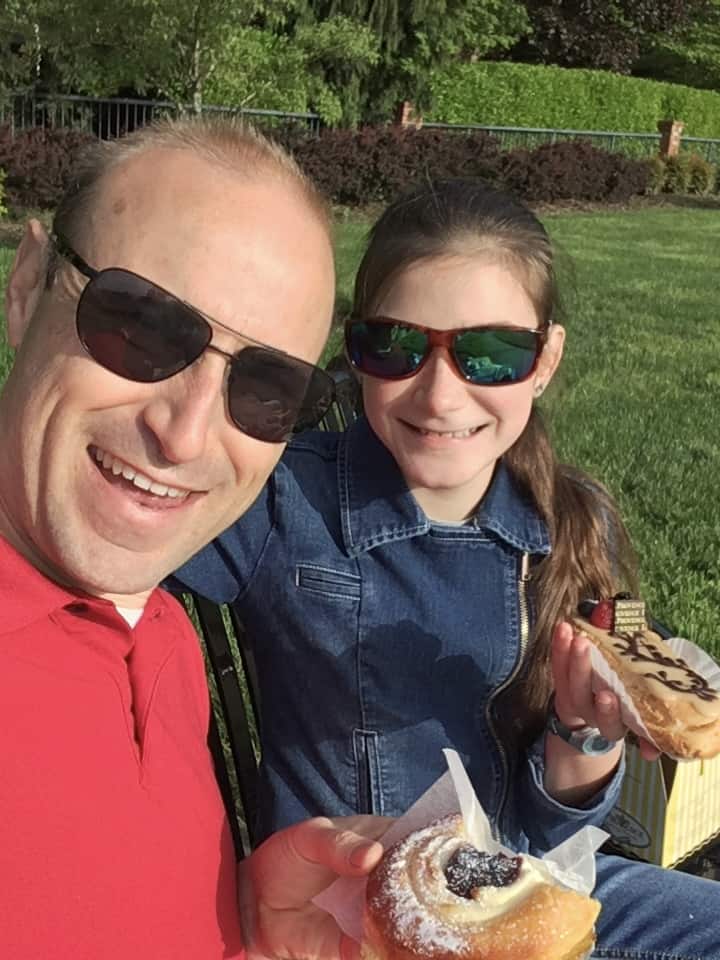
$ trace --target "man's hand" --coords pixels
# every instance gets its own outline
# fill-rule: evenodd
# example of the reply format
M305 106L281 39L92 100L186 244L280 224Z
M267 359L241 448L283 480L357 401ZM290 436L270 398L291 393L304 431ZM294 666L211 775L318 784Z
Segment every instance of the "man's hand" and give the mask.
M592 671L590 657L590 640L575 633L570 623L560 623L554 632L552 649L552 667L555 689L555 710L561 722L571 729L585 725L598 728L608 740L621 740L627 732L621 717L619 700L609 689L595 694L592 689ZM651 761L657 758L661 753L645 739L639 739L639 749L644 759Z
M245 943L249 959L280 958L291 960L355 960L359 957L359 944L342 934L333 917L309 902L339 876L360 877L370 872L382 856L383 848L377 840L392 822L386 818L363 816L332 819L317 818L303 822L274 834L240 865L238 872L239 905Z

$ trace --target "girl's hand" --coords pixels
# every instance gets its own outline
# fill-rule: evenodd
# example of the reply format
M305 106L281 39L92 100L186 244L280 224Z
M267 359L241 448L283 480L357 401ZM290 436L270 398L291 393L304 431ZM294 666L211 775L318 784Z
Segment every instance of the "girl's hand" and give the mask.
M612 741L623 739L627 730L621 718L619 701L615 694L608 690L593 694L591 682L592 672L590 657L590 641L574 632L573 627L566 621L556 627L553 639L551 660L555 689L555 710L561 723L570 728L579 728L585 725L598 728L603 736ZM661 753L645 739L639 739L639 749L643 758L649 761L656 760Z

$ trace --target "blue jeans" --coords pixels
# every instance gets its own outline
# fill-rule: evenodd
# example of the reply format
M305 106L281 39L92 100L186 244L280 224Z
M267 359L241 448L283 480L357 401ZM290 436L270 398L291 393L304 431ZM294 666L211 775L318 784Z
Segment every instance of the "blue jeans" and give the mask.
M597 927L597 944L592 958L618 960L720 960L720 882L599 853L597 860L597 881L594 894L603 904Z

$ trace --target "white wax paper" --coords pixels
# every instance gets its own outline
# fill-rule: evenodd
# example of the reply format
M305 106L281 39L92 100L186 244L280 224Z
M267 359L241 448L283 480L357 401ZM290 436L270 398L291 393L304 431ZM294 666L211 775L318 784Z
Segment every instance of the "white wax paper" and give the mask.
M593 642L590 646L591 663L593 671L592 686L595 693L608 689L616 694L620 703L622 720L627 727L640 737L645 739L660 749L651 736L642 720L634 703L617 673L612 668ZM683 659L689 667L702 676L714 690L720 691L720 665L708 654L692 642L683 638L674 637L664 641L675 656ZM685 761L689 759L668 754L674 760Z
M450 769L427 790L403 816L396 820L383 836L381 842L386 849L412 832L438 819L458 812L462 813L468 838L479 849L494 853L501 852L511 855L515 853L494 840L488 819L476 796L459 756L454 750L446 749L444 753ZM522 854L564 886L587 895L592 891L595 881L595 853L610 835L591 825L582 829L540 859ZM314 903L333 915L343 932L360 942L362 936L362 918L364 910L366 879L340 878L314 899Z

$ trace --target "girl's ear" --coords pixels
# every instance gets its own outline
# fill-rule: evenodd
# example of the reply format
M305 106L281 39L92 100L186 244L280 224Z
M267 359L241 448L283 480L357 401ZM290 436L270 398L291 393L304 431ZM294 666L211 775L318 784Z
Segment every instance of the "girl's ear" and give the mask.
M535 395L539 396L547 386L556 372L562 357L565 339L565 330L560 324L551 324L547 338L534 375Z
M29 220L22 240L17 250L11 269L6 289L5 300L8 341L11 347L16 348L20 345L34 313L45 286L49 240L44 227L36 220Z

